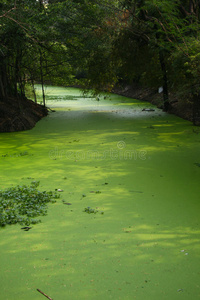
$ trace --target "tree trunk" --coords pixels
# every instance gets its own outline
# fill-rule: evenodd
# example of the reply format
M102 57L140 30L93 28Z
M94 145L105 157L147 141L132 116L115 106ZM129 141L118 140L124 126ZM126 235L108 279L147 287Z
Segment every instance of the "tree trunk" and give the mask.
M41 81L42 89L43 103L44 107L46 105L45 102L45 97L44 84L43 69L43 59L41 49L40 52L40 69Z
M0 72L0 97L4 100L2 101L6 101L8 94L8 88L9 84L8 83L8 79L6 70L6 66L4 62L0 65L1 74Z
M193 123L194 125L199 126L200 124L200 94L197 95L197 94L193 96Z
M33 78L31 76L31 83L33 92L34 98L35 103L37 103L37 99L35 91L34 82Z
M0 74L0 98L6 99L4 98L6 97L5 94L4 88L2 80L2 76Z
M194 6L194 1L192 0L190 0L189 7L189 12L192 14L194 14L195 9Z
M170 107L168 91L168 82L166 66L165 61L164 55L162 50L159 50L159 58L162 72L163 86L163 99L164 111L168 111Z

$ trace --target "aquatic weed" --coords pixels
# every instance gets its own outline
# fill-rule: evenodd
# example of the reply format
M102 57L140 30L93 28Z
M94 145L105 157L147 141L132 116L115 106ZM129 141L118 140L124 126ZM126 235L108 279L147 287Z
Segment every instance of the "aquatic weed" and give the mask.
M26 185L21 185L23 186L18 185L15 187L11 187L5 190L0 190L0 226L2 227L8 224L14 224L18 223L21 225L25 225L36 224L42 221L38 219L32 219L42 215L47 215L47 203L55 203L56 199L60 197L56 192L48 191L50 192L44 191L40 192L37 188L41 182L37 181L32 181L30 186Z
M91 208L89 207L86 208L82 211L85 212L89 214L93 213L94 214L98 213L99 211ZM104 212L102 211L99 213L104 214Z

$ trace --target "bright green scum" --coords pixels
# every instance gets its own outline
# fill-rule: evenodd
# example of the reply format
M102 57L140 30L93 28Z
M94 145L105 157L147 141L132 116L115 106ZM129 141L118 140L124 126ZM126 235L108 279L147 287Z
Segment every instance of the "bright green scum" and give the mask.
M39 289L55 300L69 300L136 299L140 300L181 299L200 299L200 222L199 215L200 207L199 192L200 172L199 163L200 129L177 117L166 114L157 109L153 112L141 111L151 106L149 104L111 94L106 100L102 95L99 102L93 97L83 98L79 89L47 87L47 105L56 110L42 120L30 131L0 134L1 189L23 184L29 185L32 180L40 181L39 191L53 191L60 189L60 197L55 204L48 204L48 216L41 217L42 223L32 226L31 230L24 232L19 225L8 225L0 230L1 300L37 300L46 298L35 289Z

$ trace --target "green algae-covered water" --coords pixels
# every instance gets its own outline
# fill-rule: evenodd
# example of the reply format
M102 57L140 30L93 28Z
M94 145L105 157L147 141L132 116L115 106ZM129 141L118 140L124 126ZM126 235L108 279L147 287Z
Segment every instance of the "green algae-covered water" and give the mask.
M0 289L0 299L9 300L38 300L46 298L36 290L39 289L54 300L70 300L135 299L141 300L174 299L200 299L200 201L199 197L200 183L200 129L189 122L163 112L154 107L155 111L141 111L145 108L153 108L150 104L116 95L101 96L99 101L91 97L84 98L79 89L67 88L47 87L47 105L57 112L52 112L38 123L34 129L22 132L0 134L0 190L18 184L29 184L33 180L40 180L39 189L43 191L62 189L61 198L54 204L49 204L48 215L42 218L42 223L34 225L32 229L26 232L22 230L20 225L12 225L0 229ZM98 210L97 214L84 212L87 207ZM63 201L72 204L64 206Z

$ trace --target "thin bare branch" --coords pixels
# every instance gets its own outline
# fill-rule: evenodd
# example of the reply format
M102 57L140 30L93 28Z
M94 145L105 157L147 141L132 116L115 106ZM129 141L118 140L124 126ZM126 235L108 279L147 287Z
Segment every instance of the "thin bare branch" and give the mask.
M46 294L39 289L36 290L41 293L43 295L50 300L54 300L51 298Z
M13 8L6 12L2 15L1 14L0 18L4 17L8 17L6 16L11 12L16 9L16 1L15 4Z

